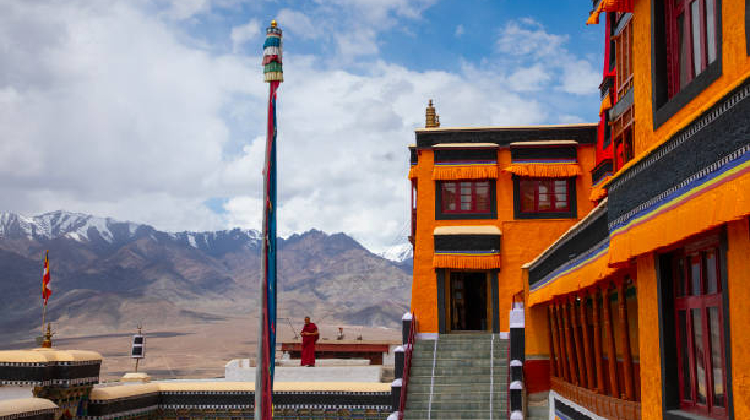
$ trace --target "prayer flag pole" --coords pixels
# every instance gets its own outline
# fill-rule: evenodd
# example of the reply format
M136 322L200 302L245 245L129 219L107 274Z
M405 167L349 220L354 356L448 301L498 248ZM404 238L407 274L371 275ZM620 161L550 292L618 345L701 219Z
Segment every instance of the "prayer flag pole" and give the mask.
M282 32L274 19L266 30L266 38L263 48L264 81L269 83L269 95L267 129L266 157L263 174L264 182L264 200L263 213L260 294L260 305L258 349L256 363L255 400L255 420L272 420L273 413L272 400L273 379L275 368L276 320L276 203L277 182L276 175L276 93L280 83L283 82L282 57Z

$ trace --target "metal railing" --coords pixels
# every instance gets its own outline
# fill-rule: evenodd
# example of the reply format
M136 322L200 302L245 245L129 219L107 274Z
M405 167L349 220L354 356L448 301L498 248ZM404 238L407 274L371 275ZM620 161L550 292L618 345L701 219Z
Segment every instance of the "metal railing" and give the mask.
M404 363L402 377L402 385L399 405L398 414L398 420L403 420L405 405L406 407L407 391L409 381L411 364L415 340L417 319L412 313L412 319L410 327L407 346L404 350Z

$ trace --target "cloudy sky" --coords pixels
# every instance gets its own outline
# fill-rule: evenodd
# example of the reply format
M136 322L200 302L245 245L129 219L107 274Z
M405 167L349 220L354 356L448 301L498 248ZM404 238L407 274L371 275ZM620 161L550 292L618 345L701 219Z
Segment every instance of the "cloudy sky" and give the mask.
M264 28L276 17L284 31L284 80L279 93L280 234L316 229L349 233L375 251L404 242L409 226L408 144L414 141L413 129L424 125L424 106L433 97L444 126L552 124L594 121L598 110L597 88L602 69L602 26L584 26L590 2L575 0L84 0L0 0L0 209L30 215L61 209L147 223L164 230L214 230L234 227L259 228L267 85L263 83L260 62Z

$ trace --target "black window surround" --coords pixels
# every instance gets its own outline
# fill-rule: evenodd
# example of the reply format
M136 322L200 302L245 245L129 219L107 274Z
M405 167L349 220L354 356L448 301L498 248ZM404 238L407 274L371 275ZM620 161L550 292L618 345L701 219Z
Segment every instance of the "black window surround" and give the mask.
M674 281L672 277L672 264L673 252L654 254L657 279L658 310L659 330L659 347L661 359L662 408L664 420L683 420L712 419L691 412L687 412L680 409L680 399L678 383L678 369L677 346L675 338L676 325L674 314ZM728 243L726 231L722 230L720 235L719 262L723 294L724 332L724 338L726 345L724 351L725 368L726 372L727 400L726 411L728 420L734 420L731 350L728 273L727 258Z
M564 212L544 213L525 213L521 212L521 203L520 180L523 178L513 174L513 197L514 219L567 219L576 218L577 216L576 177L570 177L566 178L568 181L569 197L570 201L569 210Z
M653 120L653 130L656 130L696 97L722 75L722 0L716 0L716 27L717 59L669 100L668 95L668 63L666 29L664 0L651 0L651 6L652 98Z
M490 189L490 213L443 213L441 208L442 198L442 191L441 182L460 182L460 180L452 181L435 181L435 220L468 220L491 219L497 219L497 206L496 189L497 179L489 179Z

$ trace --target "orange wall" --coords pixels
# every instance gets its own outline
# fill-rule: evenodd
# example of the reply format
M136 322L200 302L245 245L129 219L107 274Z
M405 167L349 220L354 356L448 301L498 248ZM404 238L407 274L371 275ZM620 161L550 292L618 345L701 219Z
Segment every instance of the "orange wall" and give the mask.
M509 331L509 312L513 295L525 289L521 276L521 266L533 259L577 221L573 219L543 220L514 220L513 207L513 186L511 174L502 172L496 182L496 200L498 218L481 220L435 220L435 182L431 179L434 162L432 149L420 149L417 170L417 223L411 307L417 318L420 332L438 332L438 323L436 274L433 265L434 244L433 231L436 226L477 225L497 225L502 231L501 253L502 265L499 275L499 297L500 331ZM591 188L591 178L589 174L595 163L595 151L593 145L580 145L578 149L578 160L584 174L576 178L577 214L579 220L593 209L593 204L589 199ZM502 169L510 164L510 149L503 148L498 151L498 163Z
M750 419L750 356L750 337L747 333L748 324L750 320L750 270L750 232L748 226L748 218L743 220L727 223L728 237L728 270L730 334L731 344L732 388L734 400L734 419Z
M647 327L654 326L658 319L658 304L657 281L653 254L645 254L637 257L637 287L638 313L639 337L640 349L640 375L642 420L661 419L662 406L661 359L659 347L659 328Z
M722 0L722 76L718 79L654 132L653 128L651 46L651 0L637 0L635 4L634 35L634 45L633 50L638 52L633 57L635 88L635 115L638 122L635 126L634 149L636 156L654 145L662 143L697 117L744 79L750 75L750 58L746 53L745 30L745 0Z

